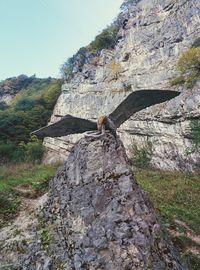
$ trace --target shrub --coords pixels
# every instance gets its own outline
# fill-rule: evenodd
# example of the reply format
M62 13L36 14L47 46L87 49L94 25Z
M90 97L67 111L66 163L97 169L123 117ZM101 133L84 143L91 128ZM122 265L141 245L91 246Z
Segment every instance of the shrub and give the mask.
M41 161L42 157L44 153L44 148L41 141L37 139L37 137L36 136L32 136L30 141L27 143L26 144L23 142L20 143L19 146L24 153L26 163L27 162L31 162L36 161L36 162Z
M117 79L119 75L120 71L121 73L121 68L120 63L115 60L112 60L108 65L108 67L110 71L111 74L110 74L113 79Z
M182 77L183 77L183 81L185 81L187 86L190 87L192 87L200 77L200 48L190 48L189 50L184 53L183 54L178 61L178 68L180 72Z
M1 140L0 143L0 163L4 163L7 162L12 159L12 156L16 149L16 143L11 141L5 141Z
M90 43L90 48L96 51L99 51L103 49L112 49L115 47L117 40L117 34L119 30L118 26L112 25L103 30L100 34L95 37L95 40Z
M183 76L180 76L176 78L171 81L171 86L174 86L179 85L185 83L185 80Z
M15 109L18 110L29 110L33 108L34 106L34 100L32 100L29 98L25 98L27 97L20 99L15 105Z
M176 78L171 81L171 85L173 86L185 83L188 88L194 86L194 85L200 78L200 47L197 46L198 42L200 42L200 39L199 39L197 40L196 40L190 49L189 49L184 53L182 55L179 59L177 65L177 67L180 73L180 75Z
M43 99L45 108L48 109L53 110L53 109L60 94L61 88L62 80L58 80L54 82L53 82L42 95L41 99L42 98ZM40 101L41 103L41 100Z
M139 168L147 168L149 166L152 156L153 152L152 151L152 143L150 142L148 142L142 147L140 149L134 141L132 144L132 150L131 148L132 156L132 161L133 165Z

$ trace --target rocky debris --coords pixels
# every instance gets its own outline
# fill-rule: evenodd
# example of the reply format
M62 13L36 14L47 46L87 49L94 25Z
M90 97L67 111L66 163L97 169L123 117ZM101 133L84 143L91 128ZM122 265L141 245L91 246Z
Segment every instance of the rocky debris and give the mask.
M103 114L109 115L131 92L140 89L171 89L170 81L177 76L177 61L182 53L200 36L200 4L199 0L177 0L141 0L139 1L125 1L122 11L116 21L120 29L118 35L118 43L114 50L102 50L95 65L86 63L82 68L82 72L77 72L72 80L62 86L62 93L55 107L51 122L56 121L60 117L68 114L89 119L93 119ZM194 165L199 162L199 154L194 153L189 156L185 155L191 147L191 139L189 135L190 121L195 118L200 118L199 93L198 84L192 91L184 88L176 89L183 91L182 95L166 104L144 111L128 120L122 127L119 133L129 154L130 145L133 140L141 147L150 140L154 146L151 164L155 167L168 170L183 170L190 171L194 169ZM74 135L56 139L46 138L44 144L48 150L45 162L55 162L59 160L65 160L72 147L81 136Z
M27 251L28 246L35 241L36 230L38 225L38 220L34 214L41 210L42 207L46 201L47 197L47 193L40 198L38 199L24 199L21 204L20 211L19 215L13 223L5 227L0 230L0 270L17 270L21 269L20 260L24 255Z
M48 269L82 270L107 269L111 270L144 269L166 270L170 269L187 269L181 263L178 256L158 221L153 207L145 193L138 185L133 176L124 147L119 139L114 137L108 132L105 137L97 140L90 138L81 139L72 150L65 164L59 169L57 174L50 184L49 189L48 199L43 211L39 214L40 222L34 242L29 246L29 251L20 264L23 270Z

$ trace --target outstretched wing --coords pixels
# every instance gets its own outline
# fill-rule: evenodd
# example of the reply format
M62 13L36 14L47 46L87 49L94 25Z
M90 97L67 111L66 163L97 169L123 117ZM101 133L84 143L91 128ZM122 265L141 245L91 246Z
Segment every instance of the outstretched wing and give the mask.
M132 93L109 115L109 117L113 122L117 128L131 116L135 113L145 108L153 105L159 103L169 100L179 95L181 93L179 92L167 90L140 90Z
M56 122L47 126L41 128L31 133L31 135L35 135L39 138L50 137L59 137L77 133L83 133L86 131L95 130L97 127L95 122L85 119L74 117L70 115L66 115Z

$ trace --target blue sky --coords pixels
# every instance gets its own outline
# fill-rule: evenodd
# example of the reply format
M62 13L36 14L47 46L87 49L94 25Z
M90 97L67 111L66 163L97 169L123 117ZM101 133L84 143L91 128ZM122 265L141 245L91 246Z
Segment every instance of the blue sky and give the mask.
M81 47L86 45L91 42L98 33L109 24L111 23L118 13L123 0L0 0L0 9L1 13L0 18L0 80L21 74L33 75L34 73L38 77L46 77L50 76L55 77L59 76L59 68L66 59L71 56Z

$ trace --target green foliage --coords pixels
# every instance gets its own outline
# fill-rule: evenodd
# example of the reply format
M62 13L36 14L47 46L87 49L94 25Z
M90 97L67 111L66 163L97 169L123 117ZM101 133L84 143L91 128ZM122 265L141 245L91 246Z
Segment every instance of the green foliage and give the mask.
M31 192L31 196L37 197L43 194L47 191L48 181L55 175L56 167L58 166L42 165L36 165L25 163L21 163L19 164L13 165L0 166L0 227L4 225L8 221L12 219L17 213L20 202L26 194L20 191L20 187L27 187Z
M13 190L14 189L8 188L6 189L0 190L0 227L6 223L10 218L15 216L17 209L18 206L20 202L18 195L18 193Z
M91 42L87 47L83 47L79 49L79 51L70 58L68 58L66 62L62 65L60 70L63 77L66 81L70 81L74 76L77 72L81 72L83 68L84 65L88 59L95 58L99 56L99 52L103 49L112 49L115 47L117 40L117 34L119 30L118 26L115 26L113 23L112 25L103 30L100 34L95 37L94 41Z
M26 143L22 141L18 145L16 142L12 141L0 141L0 162L2 163L6 163L13 162L11 163L26 162L39 162L42 158L42 156L44 152L44 148L41 141L39 141L36 137L32 137L29 142Z
M20 150L24 153L24 161L26 162L41 161L44 152L44 148L41 141L37 139L37 137L36 136L32 136L30 141L27 143L21 142L19 145Z
M152 156L152 144L151 142L147 142L143 147L139 148L136 143L133 142L131 152L133 157L132 158L132 164L137 167L140 168L147 168L149 166Z
M44 248L47 252L50 257L52 254L52 252L50 248L50 245L55 242L55 239L52 230L51 226L46 224L46 223L43 216L39 216L38 220L39 220L38 230L40 235L41 242ZM45 215L42 212L40 215L42 214Z
M29 86L29 87L19 92L14 99L11 106L7 109L0 112L0 140L9 141L15 141L17 144L22 141L28 142L30 132L41 127L42 126L46 125L52 113L53 108L60 93L60 89L62 81L61 80L43 79L35 79Z
M119 30L118 26L112 25L103 30L100 34L96 36L94 42L93 40L90 44L91 49L96 50L94 51L99 51L103 49L112 49L115 47L117 40L117 34Z
M200 37L196 39L193 43L191 47L194 48L200 47Z
M26 98L26 97L21 99L16 103L15 108L17 110L29 110L33 108L34 106L34 100L29 99L31 98Z
M4 110L0 110L0 162L11 162L30 161L34 158L40 161L42 150L41 143L30 140L30 132L39 128L42 126L46 125L52 113L52 111L59 95L62 82L62 80L57 80L49 78L47 79L35 79L24 89L17 93L10 107ZM18 145L23 142L26 147L23 148Z
M199 194L200 190L200 179L199 175L170 172L166 172L155 170L139 170L135 170L135 176L140 185L141 185L148 194L157 212L161 217L162 222L166 228L176 233L176 237L172 239L174 243L181 253L183 259L188 265L189 269L199 269L200 261L200 248L198 244L190 239L187 233L200 235L200 198ZM197 250L198 254L193 254L189 251L193 247ZM180 222L176 223L178 219Z
M22 74L17 77L12 77L7 79L0 82L0 89L1 89L5 92L17 93L19 91L23 88L25 88L35 80L35 75L29 77L23 74Z
M115 60L112 60L108 65L108 69L110 70L110 74L113 79L117 79L121 71L121 67L120 63Z
M62 80L58 80L54 82L43 92L43 93L41 97L44 101L44 104L45 108L49 110L53 110L53 109L60 94L61 84L62 86Z
M185 83L187 87L192 87L200 78L200 47L192 47L189 49L184 53L182 55L179 59L178 62L177 66L180 73L180 76L172 81L171 84L174 85L181 84Z
M178 85L186 83L185 82L185 80L183 76L181 75L182 76L178 76L178 77L174 79L170 82L171 86L175 86Z
M16 148L16 143L11 141L0 141L0 151L1 163L3 162L7 162L7 161L12 159L13 153L15 152Z

